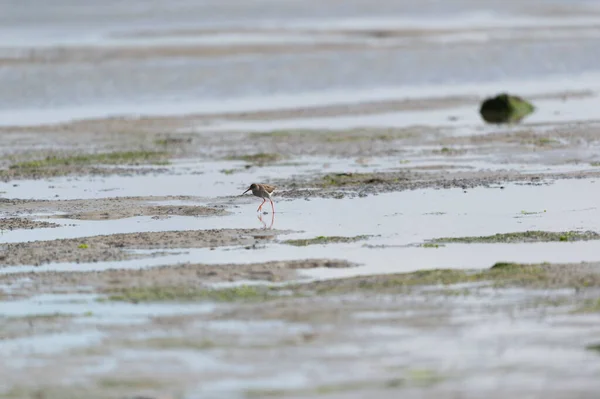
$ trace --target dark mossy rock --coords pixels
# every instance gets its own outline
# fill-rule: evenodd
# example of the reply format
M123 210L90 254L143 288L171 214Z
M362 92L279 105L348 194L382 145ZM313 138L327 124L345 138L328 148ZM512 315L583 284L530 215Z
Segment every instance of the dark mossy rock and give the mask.
M495 124L510 123L515 123L520 121L535 110L534 106L525 100L519 97L510 95L503 93L493 98L489 98L484 101L481 106L480 111L481 116L486 122Z
M521 266L520 264L509 262L497 262L490 268L493 269L497 270L500 269L504 269L517 268Z
M594 344L586 346L586 349L590 351L594 351L595 352L600 353L600 344Z

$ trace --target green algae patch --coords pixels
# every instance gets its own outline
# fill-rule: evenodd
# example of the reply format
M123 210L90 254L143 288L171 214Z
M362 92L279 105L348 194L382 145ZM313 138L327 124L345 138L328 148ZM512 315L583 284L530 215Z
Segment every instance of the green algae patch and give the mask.
M538 289L553 289L568 288L583 289L593 287L600 287L600 275L595 268L584 265L554 265L546 263L536 264L523 264L507 262L498 262L488 269L478 270L444 269L422 270L413 272L388 275L366 276L313 282L302 285L291 286L297 293L323 295L335 295L354 294L361 292L376 294L400 294L409 293L424 287L434 287L436 293L444 294L449 289L472 289L481 285L495 288L518 287ZM600 312L600 300L585 301L577 312ZM459 284L467 284L467 286L455 286Z
M521 213L521 215L527 216L532 215L542 214L547 212L546 210L540 211L528 211L522 210Z
M229 288L217 289L211 289L183 286L152 286L148 287L137 287L123 288L115 291L109 292L108 300L113 301L119 301L135 303L144 302L190 302L203 301L224 302L247 301L262 301L270 299L275 296L275 292L267 287L242 286Z
M551 138L545 137L541 137L536 139L531 143L537 146L541 147L554 146L562 144L559 140Z
M128 390L149 389L155 389L162 388L163 384L155 379L144 378L136 379L105 378L100 380L96 383L98 387L105 389L124 389Z
M584 301L584 303L573 312L576 313L600 313L600 299L595 299L591 300L588 300Z
M125 152L118 152L76 155L63 157L55 156L49 156L43 159L20 162L10 165L9 169L39 169L56 167L77 166L83 165L106 164L112 165L119 164L159 163L164 164L168 155L166 152L146 151L129 151Z
M544 265L536 264L535 265L525 264L507 263L502 262L497 263L488 270L476 274L477 281L491 281L493 285L498 287L507 286L525 286L536 287L541 286L543 287L557 284L553 276Z
M318 294L335 293L347 293L357 291L374 291L379 292L402 291L406 288L419 286L438 285L450 285L465 282L476 281L474 274L461 270L438 269L434 270L426 270L393 275L375 276L338 280L324 281L311 284Z
M447 147L443 147L439 150L434 150L433 152L434 154L447 155L458 155L463 154L467 151L463 149L458 149Z
M432 370L424 369L410 369L405 372L405 375L394 378L367 380L362 381L358 380L348 381L331 384L327 384L301 389L295 389L287 390L283 389L263 390L247 390L245 396L247 398L273 398L300 397L318 397L330 395L341 395L352 392L387 390L397 389L403 387L431 387L446 380L445 377Z
M264 164L273 163L278 161L282 159L281 155L273 153L259 153L255 154L244 155L234 156L230 156L225 159L230 160L239 160L253 164Z
M545 242L566 242L600 240L600 234L592 231L587 231L583 232L577 231L555 232L536 231L524 231L526 232L503 233L489 236L461 237L453 237L437 238L430 241L434 243L522 243Z
M408 382L412 385L416 385L422 387L430 387L442 382L446 379L446 378L435 371L430 369L409 369L406 376Z
M154 140L154 144L158 146L164 146L162 147L173 146L180 146L189 144L193 141L191 137L185 138L187 137L163 137L165 138L161 138Z
M251 133L250 136L256 138L260 138L264 137L271 138L276 138L278 137L287 138L291 136L295 136L304 133L303 131L281 130L272 130L274 131L257 132Z
M396 183L408 180L405 174L389 173L382 174L374 173L335 173L324 175L318 183L323 187L336 187L359 186Z
M287 240L282 243L295 246L304 246L326 244L344 243L348 243L355 242L368 239L370 237L366 235L361 235L359 236L350 237L334 236L319 236L314 238L308 239L303 239Z
M284 287L246 286L218 289L209 289L193 287L162 286L124 288L109 292L108 300L134 303L147 302L195 302L199 301L220 302L260 302L279 298L300 297L316 295L341 294L363 292L388 293L402 293L421 286L450 286L463 283L478 283L487 282L495 286L531 286L542 287L554 285L566 285L565 280L556 281L546 265L526 265L507 263L500 263L487 270L466 270L446 269L424 270L392 275L363 276L354 278L326 280L309 283L295 283Z
M443 245L432 243L423 243L425 244L421 244L420 247L425 248L437 248L445 246Z
M480 114L485 122L493 124L500 124L515 123L519 122L535 111L535 107L530 103L522 98L517 96L502 93L495 97L486 99L482 104L480 108Z
M166 349L183 349L199 351L215 348L217 344L211 340L205 339L197 339L181 337L156 337L142 340L128 341L124 342L123 346L131 348L131 347L138 348L148 348L165 350Z
M26 320L30 322L50 322L71 319L77 316L75 314L55 312L56 313L44 314L38 314L22 316L13 316L10 318L14 320L19 319Z
M334 384L319 385L315 387L302 389L292 389L288 390L282 389L267 389L263 390L257 389L247 390L244 397L248 399L271 398L286 398L291 396L298 397L318 397L332 395L338 395L351 392L354 393L367 390L390 389L397 388L405 385L405 381L401 378L378 381L351 381Z
M303 286L298 285L296 289L301 290L307 288L318 294L343 294L361 291L383 293L402 293L421 286L449 286L466 283L488 283L494 286L547 286L566 283L556 281L545 265L506 264L502 267L494 267L483 271L446 269L424 270L408 273L340 279L310 283Z
M308 130L297 130L281 131L259 132L250 134L251 137L259 139L288 140L291 138L298 140L305 140L317 143L321 142L326 143L339 143L369 141L391 141L417 137L420 133L411 129L394 130L390 129L377 130L371 129L366 130L360 129L352 129L343 131L330 131L328 130L316 132Z
M349 134L342 132L337 133L331 133L322 135L323 141L330 143L356 142L363 141L390 141L397 140L409 137L411 135L403 134L383 133L375 134L371 133L355 134Z

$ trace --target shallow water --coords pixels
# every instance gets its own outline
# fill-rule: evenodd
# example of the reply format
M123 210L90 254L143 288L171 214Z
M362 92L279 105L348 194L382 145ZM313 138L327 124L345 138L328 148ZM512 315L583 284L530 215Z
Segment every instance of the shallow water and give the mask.
M9 317L44 316L60 315L71 316L85 316L77 321L83 324L95 324L101 321L105 323L126 324L146 320L150 317L169 315L174 312L178 314L195 314L210 313L215 309L215 305L207 303L195 304L163 304L159 303L135 304L112 302L99 302L100 295L90 294L53 294L51 295L39 295L31 298L6 302L0 302L0 316Z
M37 335L32 338L29 337L25 338L6 340L0 349L0 356L15 357L37 355L49 355L58 354L66 350L84 347L97 343L102 339L103 335L97 331L88 331L84 333L79 332L73 333L59 333L47 335ZM18 360L11 366L27 366L27 362L22 362Z
M533 229L545 230L586 229L594 230L600 221L600 212L594 199L600 185L596 180L578 179L574 180L560 180L548 185L534 186L506 184L504 189L496 188L452 189L442 190L428 189L378 194L362 198L342 199L304 199L276 202L274 229L304 231L303 237L322 235L381 235L385 237L394 237L395 242L403 244L441 236L482 235L520 230ZM83 221L63 219L50 220L60 223L77 225L69 228L39 229L34 232L16 231L5 232L0 238L3 243L23 241L24 234L33 234L32 239L49 239L85 236L85 231L93 229L99 234L141 231L161 231L177 229L253 228L261 224L257 218L256 207L260 200L249 196L236 200L237 207L232 209L233 215L214 217L190 217L174 216L167 219L152 220L149 216L107 221ZM270 222L271 214L261 216L265 222Z
M3 273L56 270L67 271L150 267L184 262L205 263L243 263L310 258L344 259L360 264L361 268L302 271L307 276L332 278L360 274L407 272L425 268L487 268L499 261L511 261L524 263L599 261L598 252L600 241L523 244L447 244L438 248L424 248L417 246L428 240L441 237L478 236L532 230L554 231L595 230L600 223L600 212L595 201L600 185L594 180L559 180L550 185L534 186L507 184L504 189L489 188L434 190L415 190L351 199L326 199L296 200L277 203L276 215L256 215L255 204L239 204L232 215L216 217L175 217L159 220L143 217L106 221L75 221L56 219L62 223L75 223L75 227L6 232L1 238L6 243L32 240L81 237L92 235L156 231L232 228L259 228L273 224L272 228L298 232L281 236L279 240L325 236L372 236L368 240L347 244L334 244L297 247L281 244L270 244L251 250L240 248L172 249L176 254L119 262L101 262L90 264L51 264L38 267L12 267L1 269Z

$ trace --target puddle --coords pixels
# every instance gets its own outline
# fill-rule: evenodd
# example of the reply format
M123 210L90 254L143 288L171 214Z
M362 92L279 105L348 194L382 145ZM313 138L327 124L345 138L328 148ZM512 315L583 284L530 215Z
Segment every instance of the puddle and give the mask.
M216 308L215 304L206 303L184 304L145 303L137 304L114 302L98 302L100 296L89 294L53 294L49 295L39 295L28 299L11 301L0 301L0 317L19 317L49 315L60 314L78 316L84 316L77 319L78 323L95 325L99 323L106 324L118 324L139 323L147 321L149 317L166 316L177 314L203 314L212 312Z
M591 116L595 115L594 110L600 106L600 97L597 91L591 96L587 96L583 98L573 98L566 100L543 100L533 101L536 108L535 112L526 118L524 125L536 123L552 123L589 121Z
M194 324L196 328L201 328L224 334L231 334L244 330L248 335L255 336L251 339L265 342L264 336L280 333L292 334L307 333L311 331L310 325L301 323L293 323L280 320L216 320L209 323L203 322Z
M3 340L0 350L0 356L11 357L17 357L17 363L11 363L12 367L18 366L19 360L19 356L44 355L53 355L67 350L90 346L101 341L105 334L98 331L90 330L85 332L63 333L59 333L47 335L37 335L30 337ZM22 366L27 366L28 362L26 360Z

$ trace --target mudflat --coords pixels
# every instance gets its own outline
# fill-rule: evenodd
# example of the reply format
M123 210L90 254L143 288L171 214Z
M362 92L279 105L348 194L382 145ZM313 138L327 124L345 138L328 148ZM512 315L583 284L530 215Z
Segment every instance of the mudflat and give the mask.
M598 10L591 5L568 2L546 4L466 1L432 10L418 3L354 1L336 8L310 2L182 4L158 1L140 11L132 3L78 5L68 0L56 9L45 2L11 6L0 25L0 137L0 398L358 398L404 398L541 396L552 399L596 397L600 364L599 227L600 123L594 111L600 104L600 80L597 69ZM478 109L485 98L505 91L525 97L536 110L519 123L492 125L483 122ZM275 214L255 211L261 200L241 193L252 183L275 184Z

